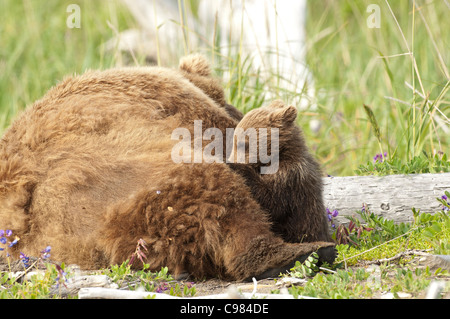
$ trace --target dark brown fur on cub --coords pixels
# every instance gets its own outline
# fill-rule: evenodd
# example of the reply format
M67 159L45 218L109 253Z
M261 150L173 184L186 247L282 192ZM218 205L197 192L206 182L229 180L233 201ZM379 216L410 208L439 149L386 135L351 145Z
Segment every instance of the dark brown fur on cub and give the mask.
M295 124L297 113L296 107L291 106L287 107L280 101L276 101L268 106L253 110L247 113L237 126L235 135L240 127L244 131L250 128L260 129L275 128L279 130L279 165L277 171L272 174L261 174L260 170L263 165L257 156L257 163L249 163L248 153L245 164L231 164L231 167L244 176L255 200L269 213L272 224L272 230L286 241L293 242L331 241L328 228L327 218L322 196L322 181L320 167L308 150L300 129ZM271 145L270 132L267 147L270 153ZM233 152L236 150L237 135L235 136Z

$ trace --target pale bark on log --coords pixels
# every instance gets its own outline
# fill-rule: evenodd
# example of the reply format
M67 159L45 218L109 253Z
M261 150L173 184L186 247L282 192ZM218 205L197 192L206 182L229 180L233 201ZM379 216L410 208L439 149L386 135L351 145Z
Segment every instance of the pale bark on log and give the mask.
M350 221L344 216L357 216L356 211L360 211L364 202L368 206L370 211L385 218L393 220L398 223L403 222L409 222L413 221L412 207L424 213L433 213L442 210L442 205L436 199L444 195L444 191L450 191L450 173L442 173L440 174L391 175L385 176L361 176L339 177L327 177L323 178L324 188L324 196L325 206L331 210L338 210L339 215L335 220L339 223L347 223Z
M94 287L92 288L81 288L78 293L78 298L81 299L142 299L150 297L154 297L157 299L176 299L176 297L167 294L146 292L142 291L137 291L123 290L107 288Z
M185 299L189 300L204 299L295 299L293 295L287 294L278 294L256 293L242 293L229 291L225 293L201 296L197 297L179 297L173 296L163 293L158 293L135 291L95 287L93 288L83 288L79 290L78 297L80 299L142 299L146 298L161 299ZM312 297L300 296L297 299L316 299Z

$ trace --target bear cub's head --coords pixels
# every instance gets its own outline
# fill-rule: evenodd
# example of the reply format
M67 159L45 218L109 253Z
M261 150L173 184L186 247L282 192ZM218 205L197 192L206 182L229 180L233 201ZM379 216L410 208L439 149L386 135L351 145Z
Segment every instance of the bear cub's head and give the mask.
M303 141L299 128L294 124L297 117L297 109L293 106L286 106L282 101L276 100L267 106L252 110L245 115L235 128L233 139L233 148L227 160L232 163L249 165L255 168L259 168L261 174L272 174L277 173L279 167L280 161L284 161L289 159L291 153L297 149L299 145L302 145Z

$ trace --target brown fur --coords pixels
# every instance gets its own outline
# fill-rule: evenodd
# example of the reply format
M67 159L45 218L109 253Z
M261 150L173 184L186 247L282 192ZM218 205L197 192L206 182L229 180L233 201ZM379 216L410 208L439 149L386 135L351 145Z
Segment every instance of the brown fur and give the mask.
M221 83L218 80L211 77L211 72L209 64L203 55L194 54L182 58L180 61L179 67L183 75L195 85L201 89L220 106L225 109L229 116L238 121L242 120L243 114L233 106L226 103L225 96Z
M0 145L0 228L10 230L21 239L14 249L15 258L21 252L37 256L46 245L52 246L52 259L78 264L87 270L125 261L134 251L137 241L141 238L147 242L147 261L154 271L166 265L175 275L186 271L198 278L213 276L239 280L265 273L271 269L282 269L320 247L329 247L330 243L287 244L273 234L266 211L253 199L244 179L224 164L175 164L170 158L171 150L175 143L170 137L174 128L185 127L196 119L203 119L203 127L234 127L237 123L215 99L211 91L201 89L185 77L183 72L162 68L131 68L88 72L80 76L65 79L19 116L3 136ZM332 260L335 255L327 248L318 250L324 260Z
M327 218L322 196L322 181L320 167L308 151L301 130L294 124L297 116L297 110L294 106L287 107L280 101L276 101L268 106L253 110L246 114L236 127L246 130L250 128L279 128L279 166L276 174L260 174L261 162L249 163L248 147L247 150L246 164L231 164L230 166L246 178L247 184L250 188L253 196L260 205L270 214L272 225L272 230L286 241L293 242L331 241L328 228ZM271 150L270 138L266 149ZM233 151L237 150L235 137Z

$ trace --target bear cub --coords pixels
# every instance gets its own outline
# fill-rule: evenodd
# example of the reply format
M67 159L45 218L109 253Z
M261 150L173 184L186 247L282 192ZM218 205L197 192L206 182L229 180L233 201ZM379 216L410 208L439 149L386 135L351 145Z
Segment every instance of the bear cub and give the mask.
M249 111L236 127L233 143L233 150L229 158L232 163L230 167L244 177L256 201L269 213L272 224L272 231L288 242L294 242L331 241L322 194L322 187L321 171L319 165L309 152L300 129L295 123L297 116L297 109L292 106L286 106L280 101L274 101L270 105ZM238 163L237 155L239 144L243 142L242 133L247 140L240 146L245 146L245 162ZM256 130L258 145L251 150L248 135L252 129ZM271 159L279 163L262 163L261 158L261 151L272 153L275 148L276 154L271 154ZM271 164L273 172L261 173L266 165ZM277 130L275 136L269 132L268 128ZM256 149L259 154L253 154Z

